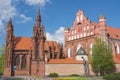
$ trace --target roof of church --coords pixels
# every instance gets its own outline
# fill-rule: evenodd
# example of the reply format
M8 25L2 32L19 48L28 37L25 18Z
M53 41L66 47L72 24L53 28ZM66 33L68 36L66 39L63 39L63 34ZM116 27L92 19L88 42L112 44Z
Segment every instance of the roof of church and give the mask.
M15 46L14 47L15 50L30 50L30 49L32 46L32 42L31 38L25 37L15 37L14 42Z
M106 26L106 30L109 35L109 38L120 39L120 28L110 27L112 26ZM94 25L96 28L99 27L99 24L94 22L91 22L91 25ZM97 33L97 32L96 31L96 33Z
M15 46L14 47L15 50L30 50L32 47L32 39L28 37L15 37L14 42ZM47 49L47 47L51 47L54 46L55 52L58 52L57 42L55 41L46 41L45 43L45 47L44 47L46 51Z
M76 59L67 58L65 59L51 59L46 63L51 64L82 64L82 61L74 60Z
M110 38L119 39L120 39L120 29L118 28L116 28L108 26L106 27L107 33L108 33Z

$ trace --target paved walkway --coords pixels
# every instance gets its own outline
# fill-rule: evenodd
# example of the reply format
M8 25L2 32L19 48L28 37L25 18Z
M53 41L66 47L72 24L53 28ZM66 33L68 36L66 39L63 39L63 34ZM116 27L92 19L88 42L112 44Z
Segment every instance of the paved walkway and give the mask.
M106 80L101 77L88 77L88 80Z
M48 78L50 77L42 78L36 78L28 76L16 76L18 77L14 77L8 78L0 77L0 80L15 80L15 78L22 78L22 80L54 80L54 78ZM94 76L96 77L88 77L88 80L106 80L101 77L98 77Z

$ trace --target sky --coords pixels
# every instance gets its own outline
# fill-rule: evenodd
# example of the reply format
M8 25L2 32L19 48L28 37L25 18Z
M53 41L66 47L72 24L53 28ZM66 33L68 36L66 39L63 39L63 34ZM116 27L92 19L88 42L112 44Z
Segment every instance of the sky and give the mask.
M6 33L6 29L7 23L10 17L12 17L12 19L14 27L14 35L17 36L28 37L32 37L33 29L35 22L39 4L40 6L40 12L42 20L42 24L44 25L47 38L47 40L54 40L58 42L64 43L64 28L68 26L69 28L72 26L76 16L77 11L79 10L83 10L85 14L88 18L89 19L94 22L98 22L98 17L102 14L104 14L106 17L107 21L107 25L110 26L118 28L120 28L120 4L119 6L120 0L81 0L0 0L0 47L4 44L5 44Z

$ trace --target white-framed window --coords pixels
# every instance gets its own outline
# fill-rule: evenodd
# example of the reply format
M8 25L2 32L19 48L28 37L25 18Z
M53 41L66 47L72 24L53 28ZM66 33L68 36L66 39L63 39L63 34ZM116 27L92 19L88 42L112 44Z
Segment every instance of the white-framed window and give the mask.
M86 31L86 27L84 27L83 30Z
M93 35L93 34L92 30L90 34Z
M81 22L80 21L80 17L78 15L77 17L77 23Z
M116 42L115 47L115 52L118 54L120 54L120 48L118 44Z
M79 34L78 33L77 38L79 38Z
M88 31L87 36L89 36L89 32Z
M92 55L93 43L91 43L90 46L90 54L92 57Z
M71 40L71 37L69 37L69 40Z
M81 32L80 37L82 38L83 37Z
M76 39L76 35L74 35L74 39Z
M83 15L80 15L80 21L83 21Z
M74 34L73 30L72 32L72 36Z
M84 37L86 37L86 33L84 33Z
M77 52L77 51L83 46L79 43L77 47L76 54Z
M72 49L70 47L68 50L68 58L72 58Z
M87 26L87 30L89 30L89 26Z
M76 31L75 29L75 33L76 35Z
M73 35L72 37L72 41L74 39Z

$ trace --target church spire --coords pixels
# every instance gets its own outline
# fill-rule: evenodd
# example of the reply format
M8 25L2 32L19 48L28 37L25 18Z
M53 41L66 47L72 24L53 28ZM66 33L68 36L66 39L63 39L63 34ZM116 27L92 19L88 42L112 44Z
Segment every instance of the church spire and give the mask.
M12 20L11 16L10 18L7 25L7 31L12 30L13 30Z
M41 20L40 11L40 7L38 7L38 13L36 19L36 25L34 26L39 27L41 26Z

